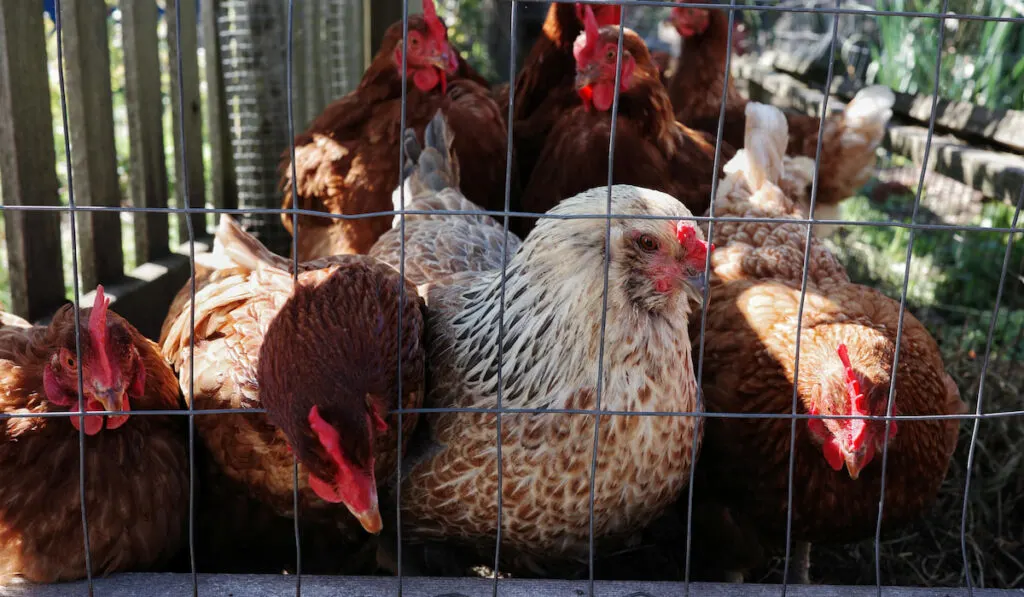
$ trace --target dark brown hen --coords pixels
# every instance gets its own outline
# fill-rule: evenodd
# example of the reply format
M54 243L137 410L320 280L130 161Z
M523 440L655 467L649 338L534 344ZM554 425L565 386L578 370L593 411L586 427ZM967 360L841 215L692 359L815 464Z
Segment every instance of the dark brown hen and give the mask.
M411 287L390 267L365 256L338 256L301 264L297 284L293 282L290 260L274 255L224 215L217 233L217 245L229 262L206 278L195 295L195 352L190 354L189 300L180 301L181 310L168 315L161 337L162 348L179 372L181 386L188 399L190 359L194 368L194 406L198 410L265 408L266 414L226 414L196 418L197 429L219 470L278 516L289 517L293 514L293 452L300 465L299 488L301 519L320 522L327 533L339 533L350 545L361 540L360 527L375 534L383 524L378 510L377 485L393 473L398 455L396 417L386 414L399 406L414 407L421 402L424 380L422 302ZM404 417L406 440L416 422L416 416ZM397 397L400 368L403 397Z
M646 46L636 33L628 29L623 32L623 53L612 182L616 184L629 184L666 192L681 201L694 213L702 213L709 205L712 182L722 173L721 165L716 172L714 140L710 135L692 130L676 122L668 96ZM598 30L596 19L591 16L585 32L576 41L576 82L573 90L584 100L561 114L547 141L523 195L522 204L526 211L543 213L574 194L608 183L608 153L613 122L610 113L614 94L619 27L607 26ZM720 165L733 156L734 150L723 145Z
M390 193L399 180L399 151L402 104L402 22L389 26L379 50L356 90L329 105L295 141L296 188L299 208L336 214L364 214L391 210ZM424 15L409 17L406 124L420 133L439 107L447 114L459 135L456 150L465 160L466 178L463 191L485 209L504 209L507 137L504 118L482 78L471 69L448 42L445 25L436 14L431 0L424 1ZM365 253L389 226L390 216L350 219L303 215L299 219L298 259L304 261L338 254ZM292 181L290 149L282 153L281 176L284 209L292 206ZM292 215L282 214L282 223L292 234Z

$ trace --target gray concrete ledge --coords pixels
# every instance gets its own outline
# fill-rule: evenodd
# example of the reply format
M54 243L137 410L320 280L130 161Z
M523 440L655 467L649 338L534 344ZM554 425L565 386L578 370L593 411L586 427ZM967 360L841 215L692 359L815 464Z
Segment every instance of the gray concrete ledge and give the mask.
M301 595L307 597L430 597L493 597L493 580L480 578L408 578L403 580L400 594L398 579L378 577L303 577ZM94 581L95 597L187 597L193 595L192 576L183 574L122 574ZM290 597L297 595L294 576L199 575L198 594L202 597ZM498 597L585 597L589 595L589 584L584 581L548 581L507 579L498 582ZM683 583L660 583L596 582L594 595L601 597L683 597L686 593ZM778 597L782 596L780 585L691 583L690 597ZM0 590L1 597L65 597L89 595L86 582L55 585L24 585ZM878 597L875 586L856 586L792 585L787 588L787 597ZM968 597L965 588L919 588L883 587L881 597ZM974 597L1024 597L1024 590L974 589Z

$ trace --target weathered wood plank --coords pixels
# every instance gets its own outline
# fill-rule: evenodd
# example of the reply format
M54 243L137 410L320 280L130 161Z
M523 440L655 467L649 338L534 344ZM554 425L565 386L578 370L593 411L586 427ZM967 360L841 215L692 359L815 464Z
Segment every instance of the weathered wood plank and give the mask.
M157 28L157 12L155 3L132 0L121 0L126 102L130 143L130 185L133 206L139 207L164 208L168 203L168 184L163 133L163 118ZM170 253L168 233L168 217L166 213L136 213L135 218L135 241L136 263L142 263L164 257Z
M952 136L935 134L932 140L928 166L938 172L963 183L977 190L987 197L1015 204L1024 185L1024 157L976 148L967 143ZM928 135L927 128L919 126L891 126L888 132L886 143L892 150L909 157L917 164L922 164Z
M117 158L115 150L106 4L92 0L65 0L60 4L65 52L64 64L74 190L76 203L81 205L121 207L121 195L117 171ZM85 289L122 278L124 265L120 214L116 212L87 212L78 214L79 269Z
M992 110L972 103L955 101L939 98L936 107L936 125L957 135L993 143L1018 152L1024 151L1024 112L1013 110ZM932 95L913 95L894 91L896 99L893 109L894 113L928 125L931 115ZM808 82L804 63L780 52L767 53L769 64L783 72L775 74L789 77L804 83ZM833 79L832 93L850 100L862 85L838 76ZM763 59L754 75L765 74Z
M59 205L50 101L43 15L38 4L30 2L0 2L0 174L4 205ZM4 306L17 314L32 320L58 307L65 299L62 263L60 216L58 212L4 211L7 240L9 277L13 304Z
M197 53L197 24L196 3L190 0L167 0L166 9L170 70L172 115L175 156L176 187L179 207L189 206L205 207L205 192L199 84ZM196 213L191 216L196 237L204 235L206 218L204 214ZM185 214L179 215L179 238L187 240L188 236ZM180 1L181 39L177 39L177 5ZM181 54L181 87L179 95L179 46ZM180 132L182 120L184 124L184 140ZM187 173L187 192L184 182ZM184 110L180 109L183 98Z
M192 577L187 574L121 574L94 580L97 593L106 597L131 597L142 594L152 597L176 597L192 593ZM295 593L295 576L221 575L199 574L198 581L200 595L243 595L247 597L271 597ZM373 577L331 577L302 575L302 595L309 597L390 597L397 594L399 583L397 578ZM438 578L408 577L402 580L402 595L409 597L490 597L494 594L494 580L482 578ZM582 597L590 594L587 581L509 579L498 581L497 592L498 597ZM596 581L593 594L597 597L672 597L687 594L682 582L650 582ZM778 597L782 585L689 583L689 594L695 597ZM793 597L874 597L879 594L875 586L788 585L787 593ZM85 582L51 585L29 585L14 590L17 597L60 597L71 594L85 594ZM963 589L935 588L881 587L882 597L945 597L962 593ZM974 588L974 597L1022 597L1024 591Z
M1009 110L992 110L966 102L955 102L941 99L937 102L936 113L936 124L940 127L997 143L1014 150L1024 151L1024 112ZM894 112L927 124L931 115L932 96L916 96L897 92Z
M970 186L989 198L1015 203L1024 180L1024 158L1013 154L973 147L969 141L949 135L935 134L928 165L937 172ZM788 74L765 70L763 61L740 60L737 72L748 79L751 99L769 103L784 108L790 108L812 115L817 115L824 94ZM911 158L919 165L923 159L927 130L922 126L890 126L885 143L892 150ZM855 91L838 81L834 89L850 98ZM846 104L834 96L829 102L829 110L841 108ZM923 120L927 121L927 115L922 115Z
M205 57L205 71L207 87L207 123L208 135L211 151L211 201L214 207L232 209L238 207L237 186L230 136L230 123L222 61L223 57L217 24L217 20L220 9L220 0L201 1L201 15Z

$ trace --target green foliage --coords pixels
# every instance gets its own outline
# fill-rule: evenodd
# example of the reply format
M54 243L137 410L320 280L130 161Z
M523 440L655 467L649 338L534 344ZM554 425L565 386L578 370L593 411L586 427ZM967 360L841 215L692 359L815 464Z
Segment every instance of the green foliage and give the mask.
M935 87L935 64L941 53L942 60L939 76L939 94L946 99L975 103L993 109L1024 109L1024 35L1019 24L1008 22L945 20L945 26L939 19L896 16L881 16L876 19L879 27L878 44L872 48L874 82L884 84L898 91L914 94L931 94ZM948 6L954 13L1014 17L1020 16L1016 4L1007 0L957 0ZM894 11L941 12L942 0L891 0L884 8ZM939 31L944 25L947 30L942 48L938 47Z

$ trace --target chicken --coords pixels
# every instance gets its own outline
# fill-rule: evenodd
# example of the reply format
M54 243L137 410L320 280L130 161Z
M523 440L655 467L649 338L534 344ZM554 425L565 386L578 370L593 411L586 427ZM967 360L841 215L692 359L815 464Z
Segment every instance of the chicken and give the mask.
M895 99L893 92L884 86L876 85L860 90L842 113L835 113L826 118L822 144L820 177L814 219L838 219L837 204L853 194L870 179L876 160L875 151L883 139ZM728 14L726 10L679 7L672 10L672 20L683 39L682 64L676 68L668 88L677 119L688 126L717 136L728 43ZM788 154L815 158L820 125L820 118L790 111L786 115L789 128ZM746 100L738 93L730 77L728 85L722 139L737 148L743 144Z
M49 326L33 325L11 314L3 313L0 330L0 578L0 587L16 579L38 582L58 582L84 578L87 572L80 493L80 432L84 433L84 495L93 575L104 575L119 571L148 569L168 562L183 544L187 525L189 490L184 417L127 414L134 410L169 411L179 408L179 395L173 374L154 344L109 308L102 286L97 288L93 307L79 310L81 362L76 355L75 306L66 304L53 317ZM122 412L117 415L42 416L48 414L79 412L79 364L82 372L83 404L86 412Z
M624 34L613 182L640 186L664 192L680 200L693 212L701 213L709 206L713 181L723 173L720 166L716 172L714 138L681 125L673 117L670 100L644 42L635 32L627 29ZM565 198L608 182L608 154L612 123L610 116L614 93L619 29L616 25L599 28L592 15L586 19L586 31L577 39L575 50L577 73L575 86L582 101L562 114L547 140L521 201L526 211L543 213ZM732 157L734 149L723 146L721 163Z
M402 388L401 406L412 408L421 404L424 382L422 301L391 267L364 256L338 256L301 264L295 284L289 260L274 255L245 232L229 217L223 215L217 233L217 248L231 263L209 276L197 287L194 301L189 301L191 287L187 283L175 304L181 307L167 316L161 334L161 349L177 370L186 399L190 398L190 360L194 375L194 409L208 411L264 408L267 414L220 414L196 417L196 428L220 470L233 482L246 488L250 496L285 518L293 515L293 456L299 461L300 519L324 522L346 532L350 539L358 538L358 526L373 534L381 529L376 481L394 472L398 455L396 417L387 414L399 406L398 387ZM194 303L195 352L191 351L190 303ZM415 415L403 417L405 440L417 420Z
M575 61L573 55L573 44L583 29L584 4L580 3L561 2L551 4L540 35L534 44L515 80L513 132L521 184L525 188L544 144L559 116L567 109L580 103L572 87L575 74ZM592 9L599 25L620 24L622 8L616 5L593 5ZM525 235L532 226L532 221L515 218L510 221L510 228L519 235ZM509 90L506 84L498 90L498 102L503 114L508 114Z
M702 270L708 249L684 205L663 193L620 184L611 188L613 210L628 217L611 220L604 379L598 387L598 363L607 219L544 219L520 245L512 241L503 280L501 230L492 219L411 215L405 217L406 271L427 297L429 362L427 407L496 408L500 372L502 407L540 410L502 416L502 551L514 570L538 571L587 559L590 469L595 429L592 417L544 410L598 408L608 411L687 412L698 408L686 326L693 300L701 297ZM488 559L498 527L498 466L496 417L491 411L426 414L430 445L410 456L400 495L404 540L416 542L439 541L476 548ZM698 426L690 417L609 415L602 418L594 494L594 531L602 547L639 530L673 502L687 482ZM452 185L457 183L443 116L438 113L425 136L430 144L421 154L405 199L415 209L463 208L469 204ZM550 213L565 216L603 213L610 189L604 186L565 200ZM371 254L397 265L399 228L385 234ZM499 315L506 325L499 352ZM667 219L641 219L628 216L659 216Z
M856 284L813 235L807 289L800 332L799 377L796 372L796 344L806 224L716 223L714 240L724 245L712 254L713 279L707 311L703 386L706 409L716 413L775 414L780 418L710 418L693 489L702 503L715 502L727 510L722 519L752 530L768 548L783 547L786 533L791 421L784 416L792 412L795 382L798 415L885 416L891 387L895 383L893 415L956 415L966 408L951 377L946 372L936 343L915 316L906 312L897 375L892 373L900 304L873 289ZM798 544L798 579L808 582L807 542L851 542L874 536L881 492L883 450L888 450L883 529L892 529L911 522L933 502L946 473L957 439L957 420L894 421L853 419L800 419L796 423L792 521L792 536ZM728 214L752 217L801 218L800 208L786 197L778 183L784 179L786 120L778 109L750 102L746 108L747 145L731 165L715 202ZM694 538L694 546L726 533L721 531L708 538ZM691 339L699 341L699 326L691 324Z
M329 105L295 141L295 165L299 208L336 214L358 215L391 210L390 193L399 180L399 153L401 112L402 22L397 22L386 31L382 45L356 90ZM504 210L506 170L507 132L504 117L480 78L448 43L446 27L436 15L432 0L424 1L424 16L410 16L407 64L409 70L406 113L407 125L420 133L438 107L444 110L456 131L462 132L456 151L466 157L466 195L487 209ZM344 219L321 216L299 215L298 260L305 261L338 254L365 253L389 226L390 216ZM281 169L284 209L292 206L292 171L290 149L283 152ZM292 235L293 214L283 213L282 222Z

